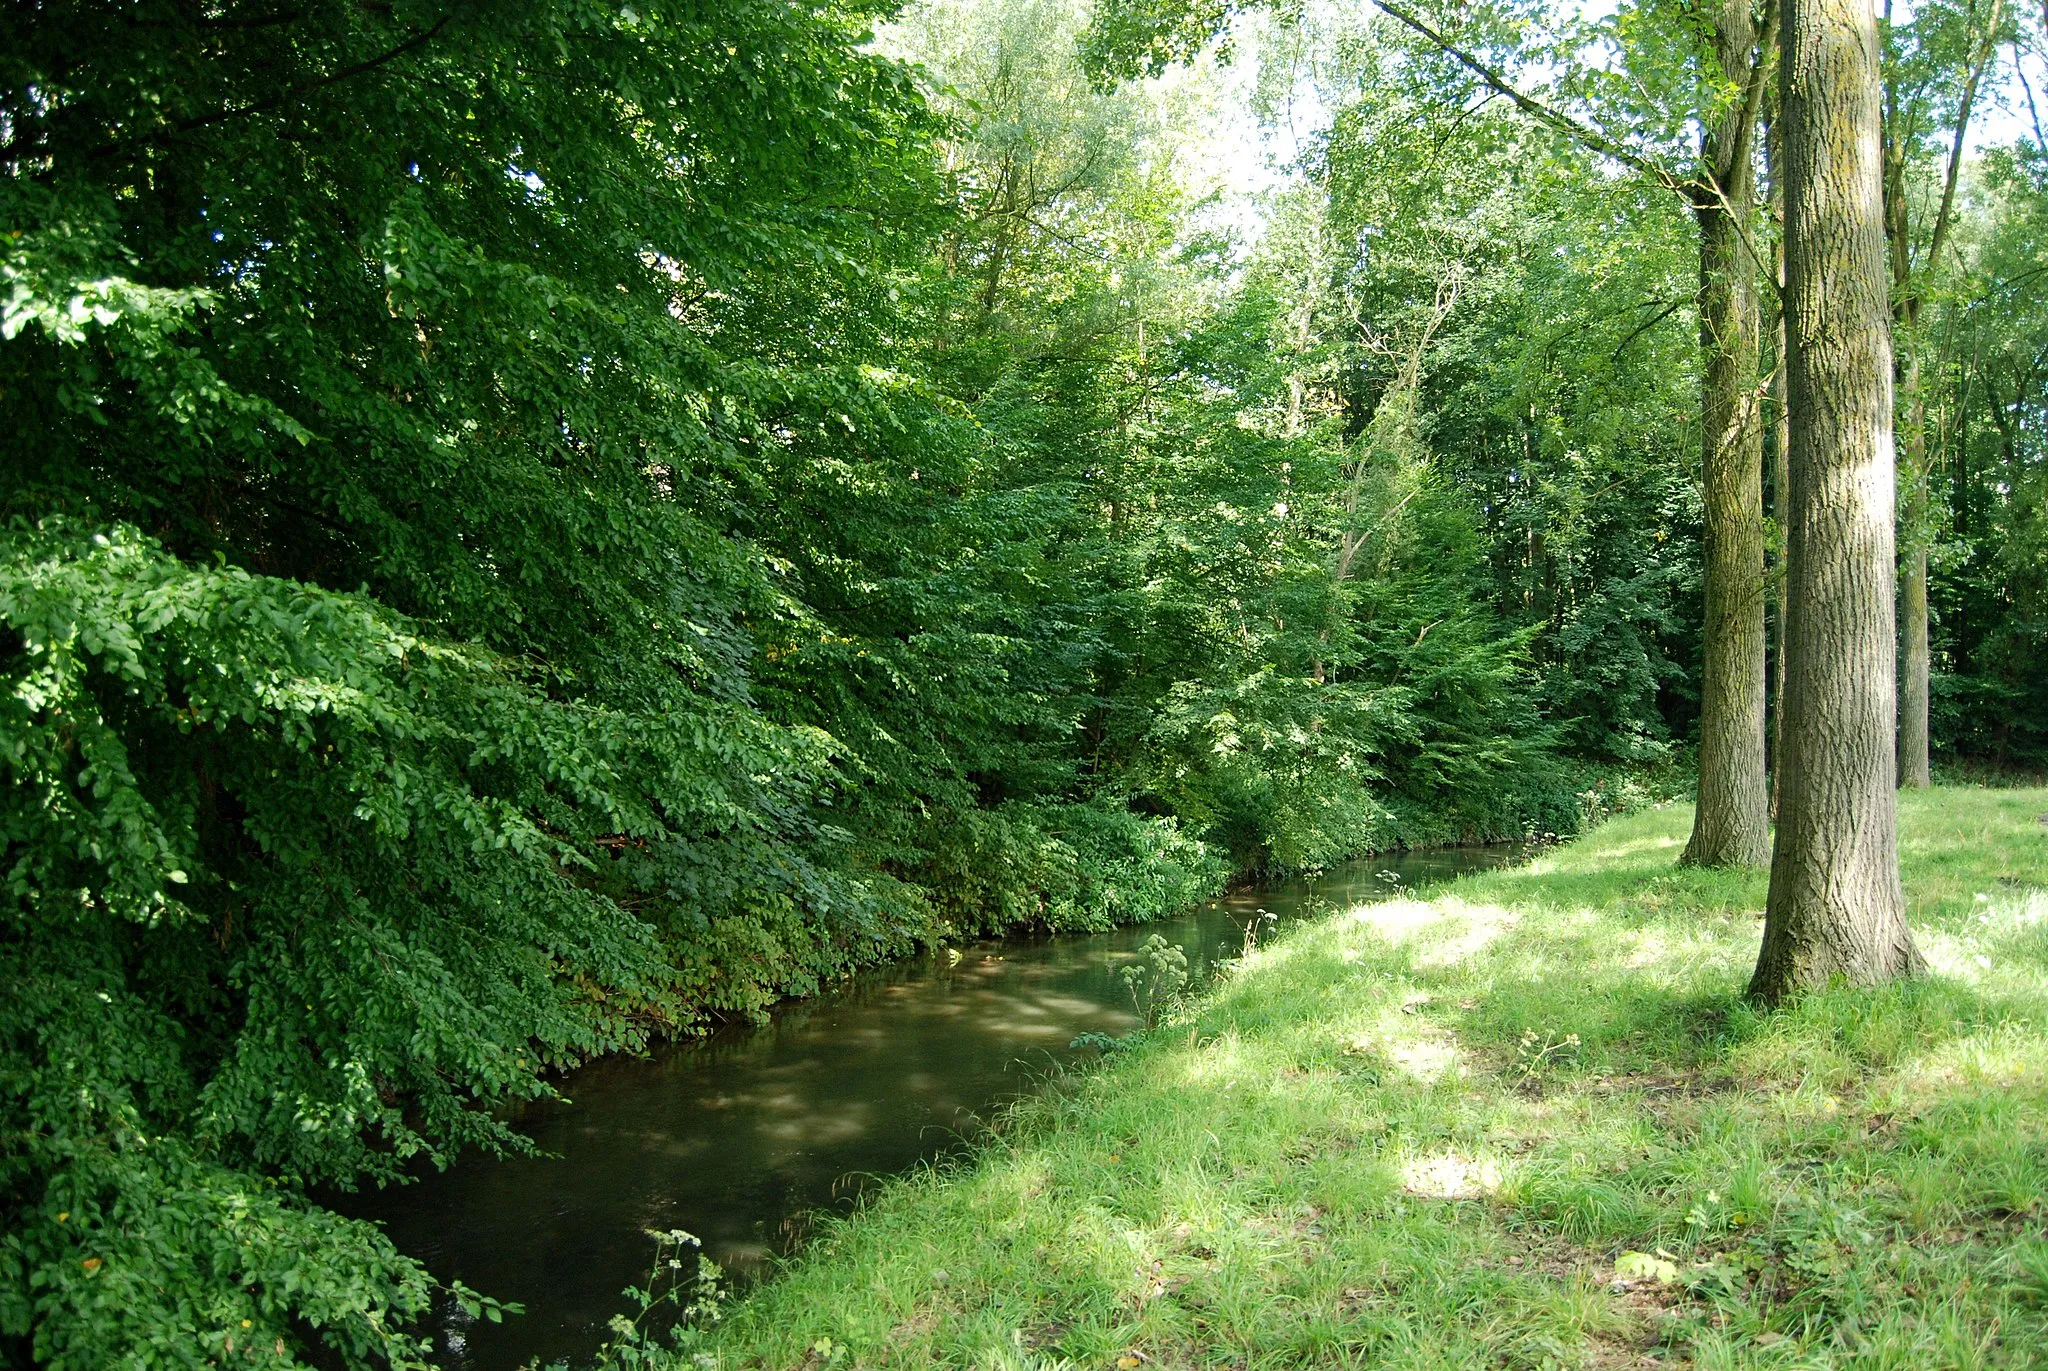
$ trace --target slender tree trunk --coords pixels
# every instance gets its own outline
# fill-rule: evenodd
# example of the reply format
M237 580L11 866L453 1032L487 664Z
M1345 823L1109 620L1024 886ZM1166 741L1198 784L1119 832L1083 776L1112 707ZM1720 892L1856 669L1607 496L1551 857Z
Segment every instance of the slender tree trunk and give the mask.
M1770 812L1774 823L1779 813L1784 752L1785 638L1789 614L1788 519L1790 445L1787 340L1784 299L1785 275L1783 240L1781 233L1774 255L1774 281L1778 306L1775 312L1775 343L1771 390L1773 415L1772 452L1773 513L1778 525L1776 560L1772 578L1775 600L1775 651L1773 655L1770 710ZM1767 131L1766 146L1773 217L1782 224L1784 211L1783 156L1775 118Z
M1763 940L1750 994L1768 1003L1833 982L1870 983L1922 969L1906 923L1897 863L1895 770L1894 479L1890 313L1883 216L1878 34L1869 0L1789 0L1783 14L1780 126L1786 159L1786 298L1791 442L1788 547L1791 578L1787 640L1784 778Z
M1713 39L1721 72L1742 85L1742 99L1721 114L1703 140L1700 176L1681 182L1649 157L1522 93L1511 80L1392 0L1372 0L1375 6L1455 60L1522 111L1603 156L1613 158L1688 198L1700 223L1702 263L1700 302L1703 352L1703 484L1706 518L1705 591L1699 795L1693 832L1681 860L1686 863L1761 865L1768 850L1769 793L1765 767L1765 656L1760 433L1754 389L1758 330L1751 214L1753 137L1767 69L1767 47L1759 49L1750 0L1715 0ZM1770 38L1779 0L1765 0L1764 37ZM1524 605L1533 603L1533 587L1525 581Z
M1928 605L1928 551L1929 497L1925 409L1919 362L1910 338L1901 372L1905 417L1905 508L1901 511L1900 528L1907 542L1902 561L1900 588L1901 640L1900 694L1897 737L1899 782L1902 787L1925 788L1931 784L1929 753L1930 656Z
M1692 835L1681 859L1685 864L1763 866L1769 857L1766 713L1765 573L1762 498L1762 430L1757 391L1760 321L1751 206L1754 197L1752 111L1737 105L1708 132L1703 150L1706 175L1693 205L1700 241L1699 307L1702 351L1702 482L1705 512L1705 589L1698 798ZM1749 0L1724 0L1716 25L1716 45L1723 72L1747 76L1758 57Z
M1773 473L1774 509L1781 530L1775 581L1775 620L1777 632L1777 648L1773 664L1772 698L1773 706L1770 748L1771 814L1774 821L1779 811L1784 760L1785 641L1789 612L1789 568L1786 554L1788 519L1790 437L1785 324L1781 308L1777 322L1777 350L1772 383L1774 410ZM1780 261L1781 289L1783 277Z
M1886 204L1895 318L1905 344L1899 351L1898 400L1906 419L1904 475L1907 483L1901 527L1905 544L1899 580L1902 651L1896 761L1901 785L1920 789L1930 785L1928 563L1930 478L1926 437L1926 408L1919 357L1919 323L1925 291L1939 271L1943 248L1954 221L1953 213L1972 112L1983 79L1997 52L2004 0L1992 0L1966 68L1952 127L1943 189L1923 258L1916 267L1907 179L1909 133L1900 128L1896 99L1886 100L1892 117L1884 127Z

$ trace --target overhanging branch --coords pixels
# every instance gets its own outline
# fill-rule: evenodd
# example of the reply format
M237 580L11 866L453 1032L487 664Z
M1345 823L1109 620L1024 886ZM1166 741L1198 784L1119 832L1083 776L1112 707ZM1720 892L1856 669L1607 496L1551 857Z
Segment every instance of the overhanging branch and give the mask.
M1679 178L1638 150L1614 140L1583 121L1523 93L1502 74L1410 12L1389 0L1372 0L1378 9L1426 39L1429 43L1464 66L1489 87L1512 102L1525 113L1595 152L1636 170L1667 190L1689 197L1696 189L1696 181Z

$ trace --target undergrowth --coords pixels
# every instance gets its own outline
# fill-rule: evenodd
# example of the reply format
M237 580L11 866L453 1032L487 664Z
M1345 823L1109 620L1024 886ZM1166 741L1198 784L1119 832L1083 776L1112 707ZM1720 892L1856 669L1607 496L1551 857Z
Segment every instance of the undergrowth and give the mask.
M803 1255L672 1354L675 1365L737 1367L1439 1367L1966 1368L2041 1365L2048 1330L2048 791L1943 791L1901 799L1904 872L1915 930L1934 972L1917 983L1816 996L1774 1015L1740 1000L1759 934L1763 876L1675 868L1690 816L1679 806L1621 818L1519 870L1475 877L1295 927L1258 949L1202 1003L1014 1112L999 1140L976 1156L901 1179L854 1217L826 1224Z

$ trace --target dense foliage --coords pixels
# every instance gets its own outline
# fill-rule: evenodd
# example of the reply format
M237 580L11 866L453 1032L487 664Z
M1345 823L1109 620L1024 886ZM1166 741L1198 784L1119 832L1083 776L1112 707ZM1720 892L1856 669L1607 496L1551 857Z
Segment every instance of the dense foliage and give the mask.
M1188 83L1102 85L1082 63L1078 6L1019 0L890 16L857 3L181 4L45 0L0 13L0 836L0 1357L49 1365L418 1364L430 1351L404 1329L431 1291L419 1266L306 1196L521 1142L499 1106L546 1094L558 1068L808 992L851 967L979 929L1105 927L1169 913L1240 871L1317 866L1385 846L1563 832L1686 749L1698 660L1698 533L1687 225L1680 208L1499 104L1446 104L1444 75L1365 25L1315 35L1334 118L1254 240L1206 217L1211 196L1177 161L1204 115ZM1991 158L1971 191L1967 256L1937 323L1946 501L1937 560L1944 734L1959 756L2039 765L2048 595L2040 150Z

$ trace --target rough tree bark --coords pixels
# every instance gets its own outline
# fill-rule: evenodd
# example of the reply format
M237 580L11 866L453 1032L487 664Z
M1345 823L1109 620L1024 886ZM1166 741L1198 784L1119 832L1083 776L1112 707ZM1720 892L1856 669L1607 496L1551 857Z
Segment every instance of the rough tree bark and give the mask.
M1769 857L1769 791L1766 768L1765 566L1762 503L1762 428L1757 382L1760 322L1753 226L1755 104L1747 98L1724 113L1704 137L1701 182L1691 199L1700 241L1699 317L1702 353L1702 483L1705 518L1704 559L1705 608L1700 728L1698 801L1683 864L1763 867ZM1721 70L1760 91L1756 37L1749 0L1720 0L1713 36Z
M1787 0L1781 47L1781 134L1786 164L1786 313L1790 417L1789 570L1783 786L1762 946L1750 992L1772 1003L1834 981L1872 983L1922 968L1907 926L1897 864L1894 729L1895 724L1893 379L1880 143L1879 41L1870 0Z

